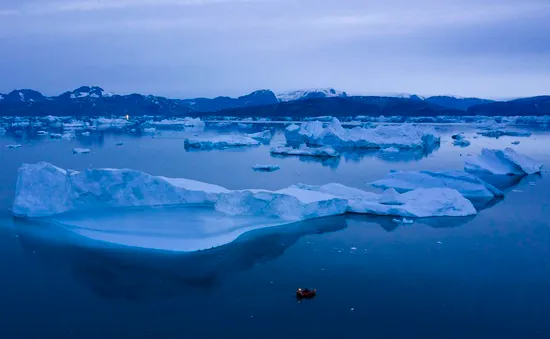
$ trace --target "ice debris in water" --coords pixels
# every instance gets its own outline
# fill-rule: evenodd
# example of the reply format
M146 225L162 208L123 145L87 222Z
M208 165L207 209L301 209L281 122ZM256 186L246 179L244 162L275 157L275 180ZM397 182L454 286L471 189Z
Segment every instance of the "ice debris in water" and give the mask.
M400 192L406 192L420 188L451 188L456 190L462 194L465 198L472 199L491 199L504 196L503 192L474 175L458 170L451 170L442 172L422 171L393 171L389 173L383 178L371 183L372 186L385 189L392 188Z
M248 136L238 135L221 135L219 136L215 136L208 138L191 138L185 139L185 147L188 148L201 149L206 150L227 148L228 147L237 147L256 146L260 144L260 142Z
M526 137L532 136L530 132L524 132L514 131L503 129L498 129L496 130L490 130L486 131L478 132L478 134L488 137L497 138L504 136Z
M156 128L152 127L148 128L144 128L143 131L145 133L154 133L156 132Z
M533 159L527 156L518 154L513 148L507 148L503 150L496 150L484 148L479 156L469 158L465 163L465 170L469 172L475 172L499 175L522 175L538 173L542 170L543 165L537 162Z
M46 131L39 130L41 131L37 131L37 135L44 136L44 135L48 135L49 133Z
M87 137L91 135L92 134L88 131L84 132L80 135Z
M122 142L118 142L114 145L119 146L121 146L125 144Z
M252 167L255 171L270 172L276 171L280 169L280 166L276 165L262 165L258 164Z
M379 126L375 128L370 128L356 127L352 129L344 129L337 118L333 118L329 125L325 128L323 123L319 121L308 122L300 126L294 125L289 126L285 132L285 136L288 143L306 143L310 145L327 146L351 148L389 148L410 149L427 147L439 144L440 138L432 128L414 126L409 124L403 124L392 126Z
M90 149L82 148L75 148L72 150L73 154L88 154L90 153Z
M302 156L325 157L340 157L339 153L331 147L319 147L317 148L309 147L305 144L301 144L298 148L295 148L283 146L278 146L271 149L270 152L272 154L281 155Z
M6 145L6 148L13 149L20 148L23 146L20 144L9 144L11 145Z
M513 145L519 145L520 143L520 141L514 141L510 143Z
M338 184L319 186L298 185L275 191L259 189L229 190L223 187L186 179L155 176L129 169L91 169L81 172L64 170L48 163L42 162L35 164L23 164L19 169L16 190L16 196L12 210L13 215L24 217L34 217L49 216L71 211L79 211L102 208L148 206L178 206L195 204L209 204L218 211L231 215L240 215L274 217L288 222L341 214L348 212L408 217L461 216L473 215L477 213L472 204L455 190L447 188L418 189L397 196L402 205L389 205L381 203L382 195L368 192Z

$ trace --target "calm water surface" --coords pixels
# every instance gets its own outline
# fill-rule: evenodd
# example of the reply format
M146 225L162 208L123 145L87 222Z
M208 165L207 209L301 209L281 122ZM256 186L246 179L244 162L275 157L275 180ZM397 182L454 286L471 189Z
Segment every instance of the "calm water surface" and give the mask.
M0 338L323 338L550 338L550 223L549 218L550 182L546 173L507 183L505 199L482 210L475 218L429 219L404 226L392 223L390 218L359 216L334 217L250 232L233 243L214 250L191 254L155 252L107 246L84 246L74 239L74 234L65 234L48 226L13 220L10 215L18 167L23 162L47 161L61 167L81 170L90 167L132 168L158 175L189 178L221 185L231 189L250 188L279 189L296 183L321 184L336 182L361 188L391 170L437 170L462 168L465 155L478 153L482 147L504 148L516 139L522 141L515 149L550 166L550 133L535 130L530 138L505 137L498 139L476 138L468 148L453 147L449 136L460 130L472 137L476 131L466 126L440 127L443 138L441 147L430 154L413 154L348 153L339 162L270 157L268 146L235 150L188 152L183 148L183 137L196 132L163 132L153 137L99 132L70 141L6 134L0 140ZM298 303L293 296L296 287L314 287L320 291L316 299ZM253 172L251 166L256 164L279 164L282 170L272 173ZM91 155L72 156L73 147L91 148ZM5 144L22 143L21 149L6 149ZM278 134L273 144L284 140Z

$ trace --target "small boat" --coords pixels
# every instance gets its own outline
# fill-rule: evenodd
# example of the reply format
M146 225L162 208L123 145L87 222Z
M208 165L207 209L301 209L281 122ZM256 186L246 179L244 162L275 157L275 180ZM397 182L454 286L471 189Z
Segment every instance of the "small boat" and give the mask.
M297 288L296 294L297 298L302 299L310 299L316 296L316 289L312 289L312 290L306 288L306 289Z

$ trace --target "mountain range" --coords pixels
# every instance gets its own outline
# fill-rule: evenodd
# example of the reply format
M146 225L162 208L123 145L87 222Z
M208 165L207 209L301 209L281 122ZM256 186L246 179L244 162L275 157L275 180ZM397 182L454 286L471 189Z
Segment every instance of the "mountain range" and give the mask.
M28 89L15 90L7 94L0 94L0 116L35 116L52 115L67 116L132 115L139 116L143 115L230 116L290 116L297 117L329 115L334 116L355 116L359 115L376 116L383 115L388 116L485 115L490 116L537 115L550 115L550 96L542 96L506 101L495 101L479 98L466 98L450 96L438 96L424 97L416 95L378 96L351 96L344 92L329 88L291 91L277 94L269 90L259 90L237 98L225 97L185 99L171 99L159 96L135 94L119 95L109 93L98 87L83 86L72 91L66 92L58 96L44 96L40 92Z

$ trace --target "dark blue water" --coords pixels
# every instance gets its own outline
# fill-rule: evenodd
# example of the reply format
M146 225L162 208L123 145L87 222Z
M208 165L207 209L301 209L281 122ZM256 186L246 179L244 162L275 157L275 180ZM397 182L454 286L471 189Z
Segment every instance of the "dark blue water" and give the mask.
M465 154L478 152L481 147L506 147L514 140L522 140L517 150L550 165L549 134L536 131L531 138L474 139L471 148L456 148L449 143L450 135L457 129L472 132L464 126L443 129L443 146L428 155L411 155L391 159L370 153L348 155L337 163L305 162L295 158L270 158L267 146L237 151L185 152L181 133L168 133L155 137L134 137L109 133L68 141L53 141L33 138L16 140L11 134L0 139L0 338L282 338L550 338L550 223L549 219L550 183L547 175L526 177L507 189L505 199L483 210L474 218L430 219L403 226L391 222L391 218L356 216L334 217L250 232L233 243L217 249L191 254L153 252L112 247L81 246L66 235L39 224L12 220L9 214L19 163L45 160L60 166L79 170L89 167L127 167L165 176L184 177L218 184L231 188L281 188L299 182L314 184L337 182L362 188L391 169L444 169L461 168ZM297 303L293 293L297 287L317 287L318 297ZM250 167L256 163L279 164L282 170L272 173L255 173ZM70 149L80 146L92 148L92 155L73 156ZM16 142L23 144L22 149L6 150L4 146ZM114 146L121 139L125 146Z

